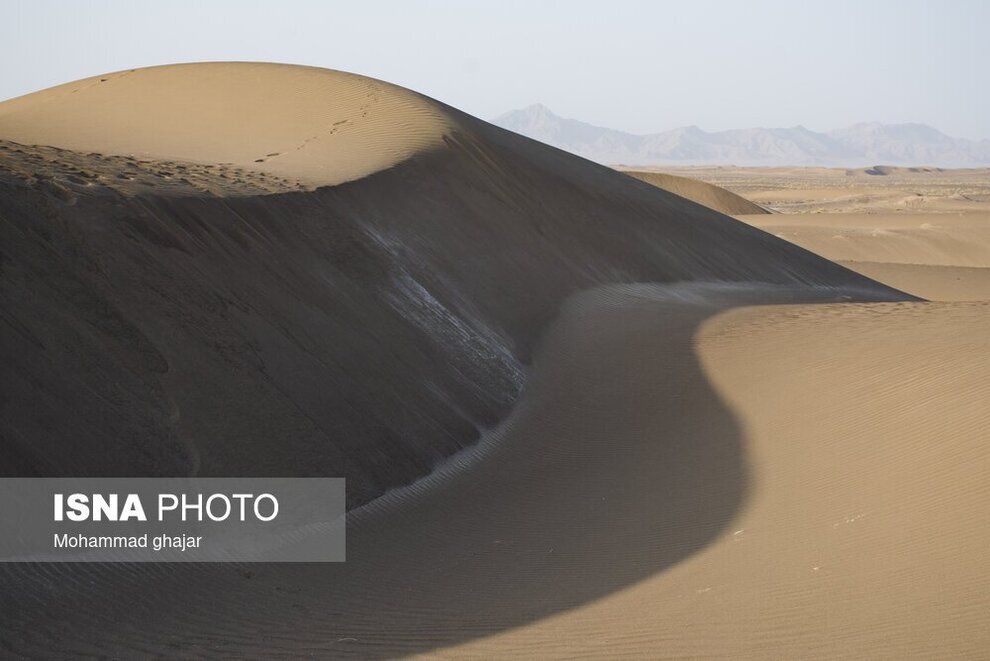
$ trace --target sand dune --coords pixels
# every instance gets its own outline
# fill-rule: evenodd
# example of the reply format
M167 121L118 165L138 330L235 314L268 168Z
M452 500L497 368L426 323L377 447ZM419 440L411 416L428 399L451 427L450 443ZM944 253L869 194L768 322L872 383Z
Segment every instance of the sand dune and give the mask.
M725 214L732 215L768 213L765 209L750 201L725 189L709 184L697 179L644 170L628 170L619 168L626 174Z
M7 144L3 240L13 256L4 266L5 350L10 358L2 389L8 405L3 422L7 474L344 475L352 506L420 476L506 416L522 387L532 350L565 296L606 282L712 280L799 283L858 289L864 298L896 298L900 294L792 245L661 190L486 124L449 108L433 124L437 144L415 141L425 110L441 107L415 94L349 74L251 64L209 65L143 70L102 82L72 84L0 104L0 138L51 140L59 149ZM392 166L349 183L310 191L264 194L292 184L269 173L253 175L242 154L256 149L247 132L273 148L285 128L268 126L287 114L299 134L331 129L340 116L365 122L357 92L375 94L382 134L325 152L321 167ZM54 130L81 125L106 105L110 100L157 99L204 108L188 129L133 117L126 103L115 110L126 117L88 142ZM267 93L272 105L235 118L236 100L260 102ZM401 133L400 147L418 150L398 164L388 131ZM194 138L215 124L223 137L201 144ZM161 160L181 156L229 164L210 168L191 161ZM154 156L132 161L111 152L144 153L154 147ZM87 156L66 145L112 153ZM110 176L116 166L133 178Z
M977 656L990 644L982 624L990 586L982 569L990 457L985 449L989 309L985 303L928 303L851 271L807 250L672 193L487 124L417 94L350 74L272 65L214 64L157 68L98 77L0 104L0 229L3 247L0 464L4 475L342 475L348 478L348 562L336 565L0 565L0 647L6 654L270 658L396 656L706 658ZM877 219L876 236L860 237L836 220L830 231L850 234L852 262L924 256L930 269L983 263L981 224L954 226L923 246L894 219ZM746 217L746 221L787 235L777 214ZM284 149L311 134L319 137L292 154Z
M946 170L942 168L921 166L915 167L910 167L883 165L876 165L871 167L847 170L846 174L851 176L860 175L885 176L903 174L922 174L941 173Z
M989 643L981 620L989 587L982 565L986 542L988 459L981 434L987 423L987 305L966 304L797 305L814 294L806 289L645 285L609 288L580 295L565 307L537 358L526 397L507 423L484 440L482 457L353 514L346 565L222 567L96 568L62 574L18 572L17 583L37 591L59 575L58 603L47 603L44 619L28 608L5 614L12 649L69 652L207 654L271 658L309 654L372 658L419 653L457 658L523 657L741 658L977 655ZM155 602L136 609L125 596L156 593ZM188 595L213 594L207 604ZM790 304L752 307L754 301ZM108 603L100 594L123 595Z
M45 145L84 152L239 166L296 180L312 186L333 184L356 179L391 166L423 150L439 146L451 125L439 104L414 92L366 77L311 67L255 63L207 63L134 69L88 78L0 103L0 137L17 143Z

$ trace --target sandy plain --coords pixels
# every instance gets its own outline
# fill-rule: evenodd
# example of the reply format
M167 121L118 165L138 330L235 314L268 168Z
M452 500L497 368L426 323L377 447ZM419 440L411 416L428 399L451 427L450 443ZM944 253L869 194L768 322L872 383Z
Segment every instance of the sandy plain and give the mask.
M730 191L773 213L766 216L729 205L723 211L774 235L797 244L867 276L930 300L987 300L990 293L990 169L943 169L927 167L799 168L745 168L724 166L664 169L667 175L692 178ZM709 196L706 200L712 207L719 202ZM649 175L661 176L659 170Z

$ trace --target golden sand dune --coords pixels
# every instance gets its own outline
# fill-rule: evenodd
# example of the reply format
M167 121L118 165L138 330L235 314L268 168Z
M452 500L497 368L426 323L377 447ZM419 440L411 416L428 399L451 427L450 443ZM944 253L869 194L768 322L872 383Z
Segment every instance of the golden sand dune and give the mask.
M342 475L348 477L348 562L336 565L3 565L0 636L5 654L269 658L430 656L467 657L789 658L978 656L985 648L987 505L988 348L986 303L924 303L781 239L654 186L504 131L408 91L347 74L266 65L228 64L158 68L56 88L0 105L0 195L4 374L0 462L4 475ZM162 125L139 118L144 96L195 117ZM321 135L312 154L256 159L305 134ZM346 119L357 127L348 144L323 133ZM104 111L117 121L86 137L84 128ZM917 248L907 239L894 247L900 257ZM117 82L132 86L104 100Z
M723 213L731 215L769 213L765 209L741 196L719 187L707 183L700 180L658 172L643 170L630 170L620 169L626 174L683 197Z
M317 186L349 181L396 164L415 153L441 144L450 120L437 103L409 90L362 76L310 67L255 63L208 63L135 69L88 78L0 103L0 137L14 142L52 146L70 150L153 159L240 166Z

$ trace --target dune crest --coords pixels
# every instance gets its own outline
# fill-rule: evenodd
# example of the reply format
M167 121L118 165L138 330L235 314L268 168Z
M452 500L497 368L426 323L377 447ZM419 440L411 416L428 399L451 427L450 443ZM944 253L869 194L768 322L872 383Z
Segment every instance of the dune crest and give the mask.
M168 65L117 72L72 82L0 103L0 137L27 145L42 145L107 155L128 155L142 158L231 165L280 176L314 187L342 183L391 167L415 154L443 144L443 136L451 129L450 118L436 102L409 90L360 75L312 67L262 63L224 62Z

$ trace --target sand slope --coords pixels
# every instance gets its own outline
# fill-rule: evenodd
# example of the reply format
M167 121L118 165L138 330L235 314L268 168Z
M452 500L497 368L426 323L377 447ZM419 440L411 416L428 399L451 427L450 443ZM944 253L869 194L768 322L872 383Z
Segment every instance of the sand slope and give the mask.
M763 208L747 199L720 187L709 184L700 180L663 173L644 170L633 170L619 169L624 173L645 182L681 196L725 214L732 215L770 213Z
M57 589L40 617L32 607L4 614L10 650L271 657L309 655L372 658L418 653L454 658L526 657L747 658L978 657L990 642L981 624L990 583L982 570L990 457L985 448L989 311L985 304L794 305L810 291L680 285L664 287L640 285L584 293L568 303L538 356L525 400L472 461L353 514L345 565L220 567L98 568L15 573L18 585L36 592ZM753 301L791 303L773 307L746 305ZM157 596L152 604L137 598L149 590Z
M771 217L747 216L745 220L780 237L807 247L836 260L974 267L990 267L990 212L962 214L869 214L775 215Z
M0 103L0 137L19 143L45 145L85 152L241 166L301 181L308 185L327 185L352 180L388 167L420 151L439 146L450 125L439 104L408 90L362 76L318 68L264 63L205 63L133 69L84 79Z
M866 276L929 300L948 301L983 301L990 300L990 268L893 263L861 261L845 261L840 263Z
M980 622L990 583L981 567L989 534L985 526L990 458L985 446L988 338L983 330L990 320L988 304L908 304L748 307L714 315L703 322L693 341L705 375L738 422L746 488L739 511L709 545L670 569L584 607L493 638L450 650L452 656L493 654L607 656L671 658L872 658L981 657L990 641ZM659 486L628 514L643 530L664 525L667 500ZM687 389L674 402L697 415L699 399Z
M404 90L342 73L247 63L147 69L99 82L73 84L0 104L0 138L73 140L73 131L114 100L119 121L81 145L110 152L159 151L140 159L35 147L7 144L1 201L3 244L12 256L4 264L4 374L3 471L9 474L345 475L352 505L366 502L389 487L409 482L504 418L521 391L532 350L565 296L606 282L724 280L817 284L866 298L897 298L899 294L814 255L684 199L448 109L431 125L438 144L416 142L424 112L441 106ZM350 146L293 164L315 168L388 167L348 183L307 192L264 194L292 183L238 164L256 143L285 138L283 131L316 132L340 115L370 131ZM142 119L146 99L166 99L200 113L185 126ZM378 95L367 119L355 93ZM260 104L268 94L270 105L240 115L236 102ZM174 160L177 156L215 161L216 167ZM417 150L399 163L393 146ZM200 143L213 126L219 137Z
M806 215L802 214L747 215L740 218L753 225L838 262L865 275L925 298L935 300L990 300L990 212L983 210L960 213L878 213L862 214L840 213Z

